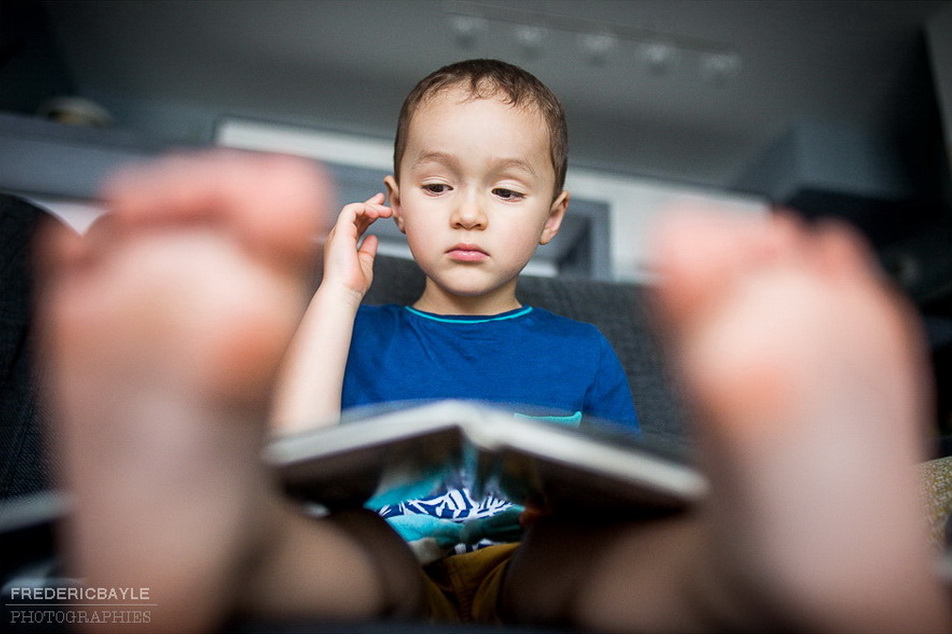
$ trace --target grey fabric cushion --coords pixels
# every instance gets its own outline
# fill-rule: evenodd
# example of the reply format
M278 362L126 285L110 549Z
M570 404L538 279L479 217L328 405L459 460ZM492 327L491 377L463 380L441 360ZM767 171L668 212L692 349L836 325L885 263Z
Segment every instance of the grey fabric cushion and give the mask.
M678 394L669 378L651 320L645 289L636 285L579 279L522 276L517 293L522 303L548 309L558 314L595 325L609 339L627 372L635 404L646 438L678 452L684 452L688 447L684 432L684 411ZM425 278L415 263L409 260L379 255L376 260L374 282L364 301L369 304L397 303L408 304L416 300L424 290Z
M31 324L33 281L31 266L31 242L36 229L43 220L52 222L52 216L24 200L0 193L0 498L4 499L35 493L47 487L51 470L41 436L44 411L38 397L35 378L35 344Z

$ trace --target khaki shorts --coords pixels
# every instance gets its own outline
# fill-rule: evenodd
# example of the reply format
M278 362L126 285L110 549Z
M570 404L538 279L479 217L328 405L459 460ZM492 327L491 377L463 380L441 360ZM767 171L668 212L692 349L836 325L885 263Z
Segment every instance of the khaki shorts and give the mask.
M497 612L504 576L518 543L489 546L473 552L450 556L423 568L425 602L429 609L430 620L434 622L490 623L495 624L502 623Z

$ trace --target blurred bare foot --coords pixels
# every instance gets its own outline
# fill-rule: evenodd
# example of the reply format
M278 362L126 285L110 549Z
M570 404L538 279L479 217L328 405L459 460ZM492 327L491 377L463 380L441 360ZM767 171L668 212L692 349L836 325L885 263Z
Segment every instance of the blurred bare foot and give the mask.
M329 183L312 164L287 158L226 153L172 158L116 176L103 192L111 214L84 239L49 232L42 247L46 272L37 312L45 334L50 394L55 404L63 482L74 497L75 511L65 533L69 563L92 587L147 588L152 604L149 631L197 631L215 628L253 562L254 543L265 540L273 522L276 499L259 457L274 372L304 308L307 281L317 255L314 241L327 208ZM111 626L114 631L129 631L133 624Z
M686 212L667 224L660 235L658 303L678 374L682 377L696 417L701 458L714 486L706 515L712 520L715 566L765 613L796 629L812 631L949 631L950 621L946 596L934 572L935 555L929 548L917 491L915 465L924 459L925 430L930 404L923 342L911 310L885 285L868 250L854 234L838 224L808 228L785 216L753 220Z

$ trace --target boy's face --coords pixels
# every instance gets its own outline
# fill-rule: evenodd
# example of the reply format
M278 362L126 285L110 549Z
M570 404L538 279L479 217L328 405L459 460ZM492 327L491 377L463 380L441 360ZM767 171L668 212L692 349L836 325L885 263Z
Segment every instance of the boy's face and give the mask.
M539 244L546 244L556 235L568 204L568 193L563 191L553 200L555 171L550 158L548 130L536 110L512 107L498 98L470 99L468 92L453 88L425 102L413 115L400 168L400 182L388 176L386 182L397 225L407 236L412 255L428 276L427 289L417 307L434 310L458 309L463 305L487 313L518 307L514 294L517 277Z

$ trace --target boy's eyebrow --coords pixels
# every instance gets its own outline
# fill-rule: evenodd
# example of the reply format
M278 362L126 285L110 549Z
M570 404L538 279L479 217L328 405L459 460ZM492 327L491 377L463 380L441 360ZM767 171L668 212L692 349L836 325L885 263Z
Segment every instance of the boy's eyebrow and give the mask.
M459 165L459 160L453 155L449 153L437 151L426 152L413 161L413 166L428 162L433 162L445 164L454 167ZM517 158L502 158L493 160L493 165L497 170L516 169L524 171L535 176L536 173L531 164L527 161Z
M514 158L508 158L506 159L500 159L495 161L495 165L498 170L516 169L524 171L536 177L536 173L532 166L529 162L522 159Z
M451 154L445 152L435 151L427 152L421 155L414 160L412 165L416 166L417 165L428 162L433 162L445 164L452 166L460 164L457 158Z

